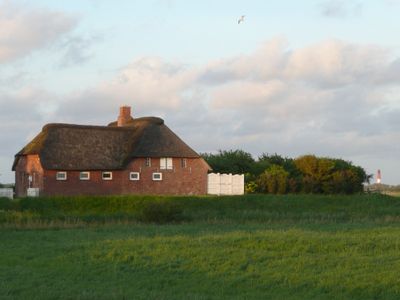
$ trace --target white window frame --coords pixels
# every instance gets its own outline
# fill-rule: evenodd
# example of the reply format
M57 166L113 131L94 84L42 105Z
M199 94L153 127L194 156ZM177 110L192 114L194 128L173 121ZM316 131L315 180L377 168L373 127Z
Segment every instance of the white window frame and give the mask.
M185 158L181 158L181 167L183 168L187 168L187 159Z
M113 176L112 172L108 171L104 172L102 172L102 180L112 180ZM104 177L105 175L109 175L111 177Z
M140 173L138 172L130 172L129 177L130 180L133 181L139 181L140 179Z
M79 175L79 179L83 181L91 180L90 179L90 172L86 171L82 172L80 172ZM86 177L81 177L84 176L85 176L86 174Z
M63 181L67 180L67 172L63 171L60 171L56 172L56 180L59 181ZM62 177L58 177L61 175L62 175Z
M173 168L173 158L169 157L164 157L160 158L160 169L163 170L172 170Z
M156 173L152 173L152 180L155 181L162 181L162 173L158 172L154 172ZM158 178L156 177L159 176Z
M151 167L151 158L149 157L148 156L145 160L145 166L147 167Z

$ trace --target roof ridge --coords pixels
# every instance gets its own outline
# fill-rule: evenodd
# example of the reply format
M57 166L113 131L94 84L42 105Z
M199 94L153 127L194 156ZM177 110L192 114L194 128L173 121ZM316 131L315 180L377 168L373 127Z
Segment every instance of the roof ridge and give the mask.
M164 120L162 118L150 116L145 116L147 117L134 118L131 120L127 121L125 126L122 127L129 127L138 123L149 123L157 125L162 125L164 124ZM114 121L110 123L107 125L110 127L117 127L117 121Z

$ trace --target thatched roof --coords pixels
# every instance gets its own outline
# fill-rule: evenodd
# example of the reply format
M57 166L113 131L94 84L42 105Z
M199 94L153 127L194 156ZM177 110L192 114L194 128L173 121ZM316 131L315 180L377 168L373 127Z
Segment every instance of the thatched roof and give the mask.
M201 157L167 127L162 119L153 117L132 119L125 127L116 127L116 122L111 123L107 126L96 126L61 124L49 124L43 127L42 131L14 157L13 171L20 156L31 154L39 154L43 168L58 170L110 170L123 169L134 157L172 157L195 158Z

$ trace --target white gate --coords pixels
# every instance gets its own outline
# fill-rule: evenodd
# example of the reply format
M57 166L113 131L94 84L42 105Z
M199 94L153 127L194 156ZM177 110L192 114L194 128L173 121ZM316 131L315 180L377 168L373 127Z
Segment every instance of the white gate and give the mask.
M227 174L213 173L209 173L208 176L208 194L215 195L244 195L244 174L238 175Z

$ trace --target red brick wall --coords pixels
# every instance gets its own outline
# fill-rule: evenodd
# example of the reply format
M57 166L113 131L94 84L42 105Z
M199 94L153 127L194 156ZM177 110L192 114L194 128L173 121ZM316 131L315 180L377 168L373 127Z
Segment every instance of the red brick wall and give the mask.
M18 161L15 171L15 191L17 197L22 197L26 196L28 187L37 188L43 191L43 176L44 172L38 155L29 155L25 156L21 156ZM32 182L29 182L29 175L32 179Z
M125 170L106 170L112 171L113 177L111 181L101 179L101 171L90 171L90 180L79 180L79 171L67 171L67 180L63 181L56 180L56 170L45 170L44 175L42 195L107 195L130 194L169 195L203 195L207 193L207 179L208 167L202 159L186 159L187 163L187 167L181 167L181 158L173 158L173 170L160 170L160 158L151 158L152 163L150 167L145 166L146 158L137 158L130 162ZM129 178L129 172L140 172L140 181L131 181ZM152 181L152 172L161 172L163 177L161 181Z

